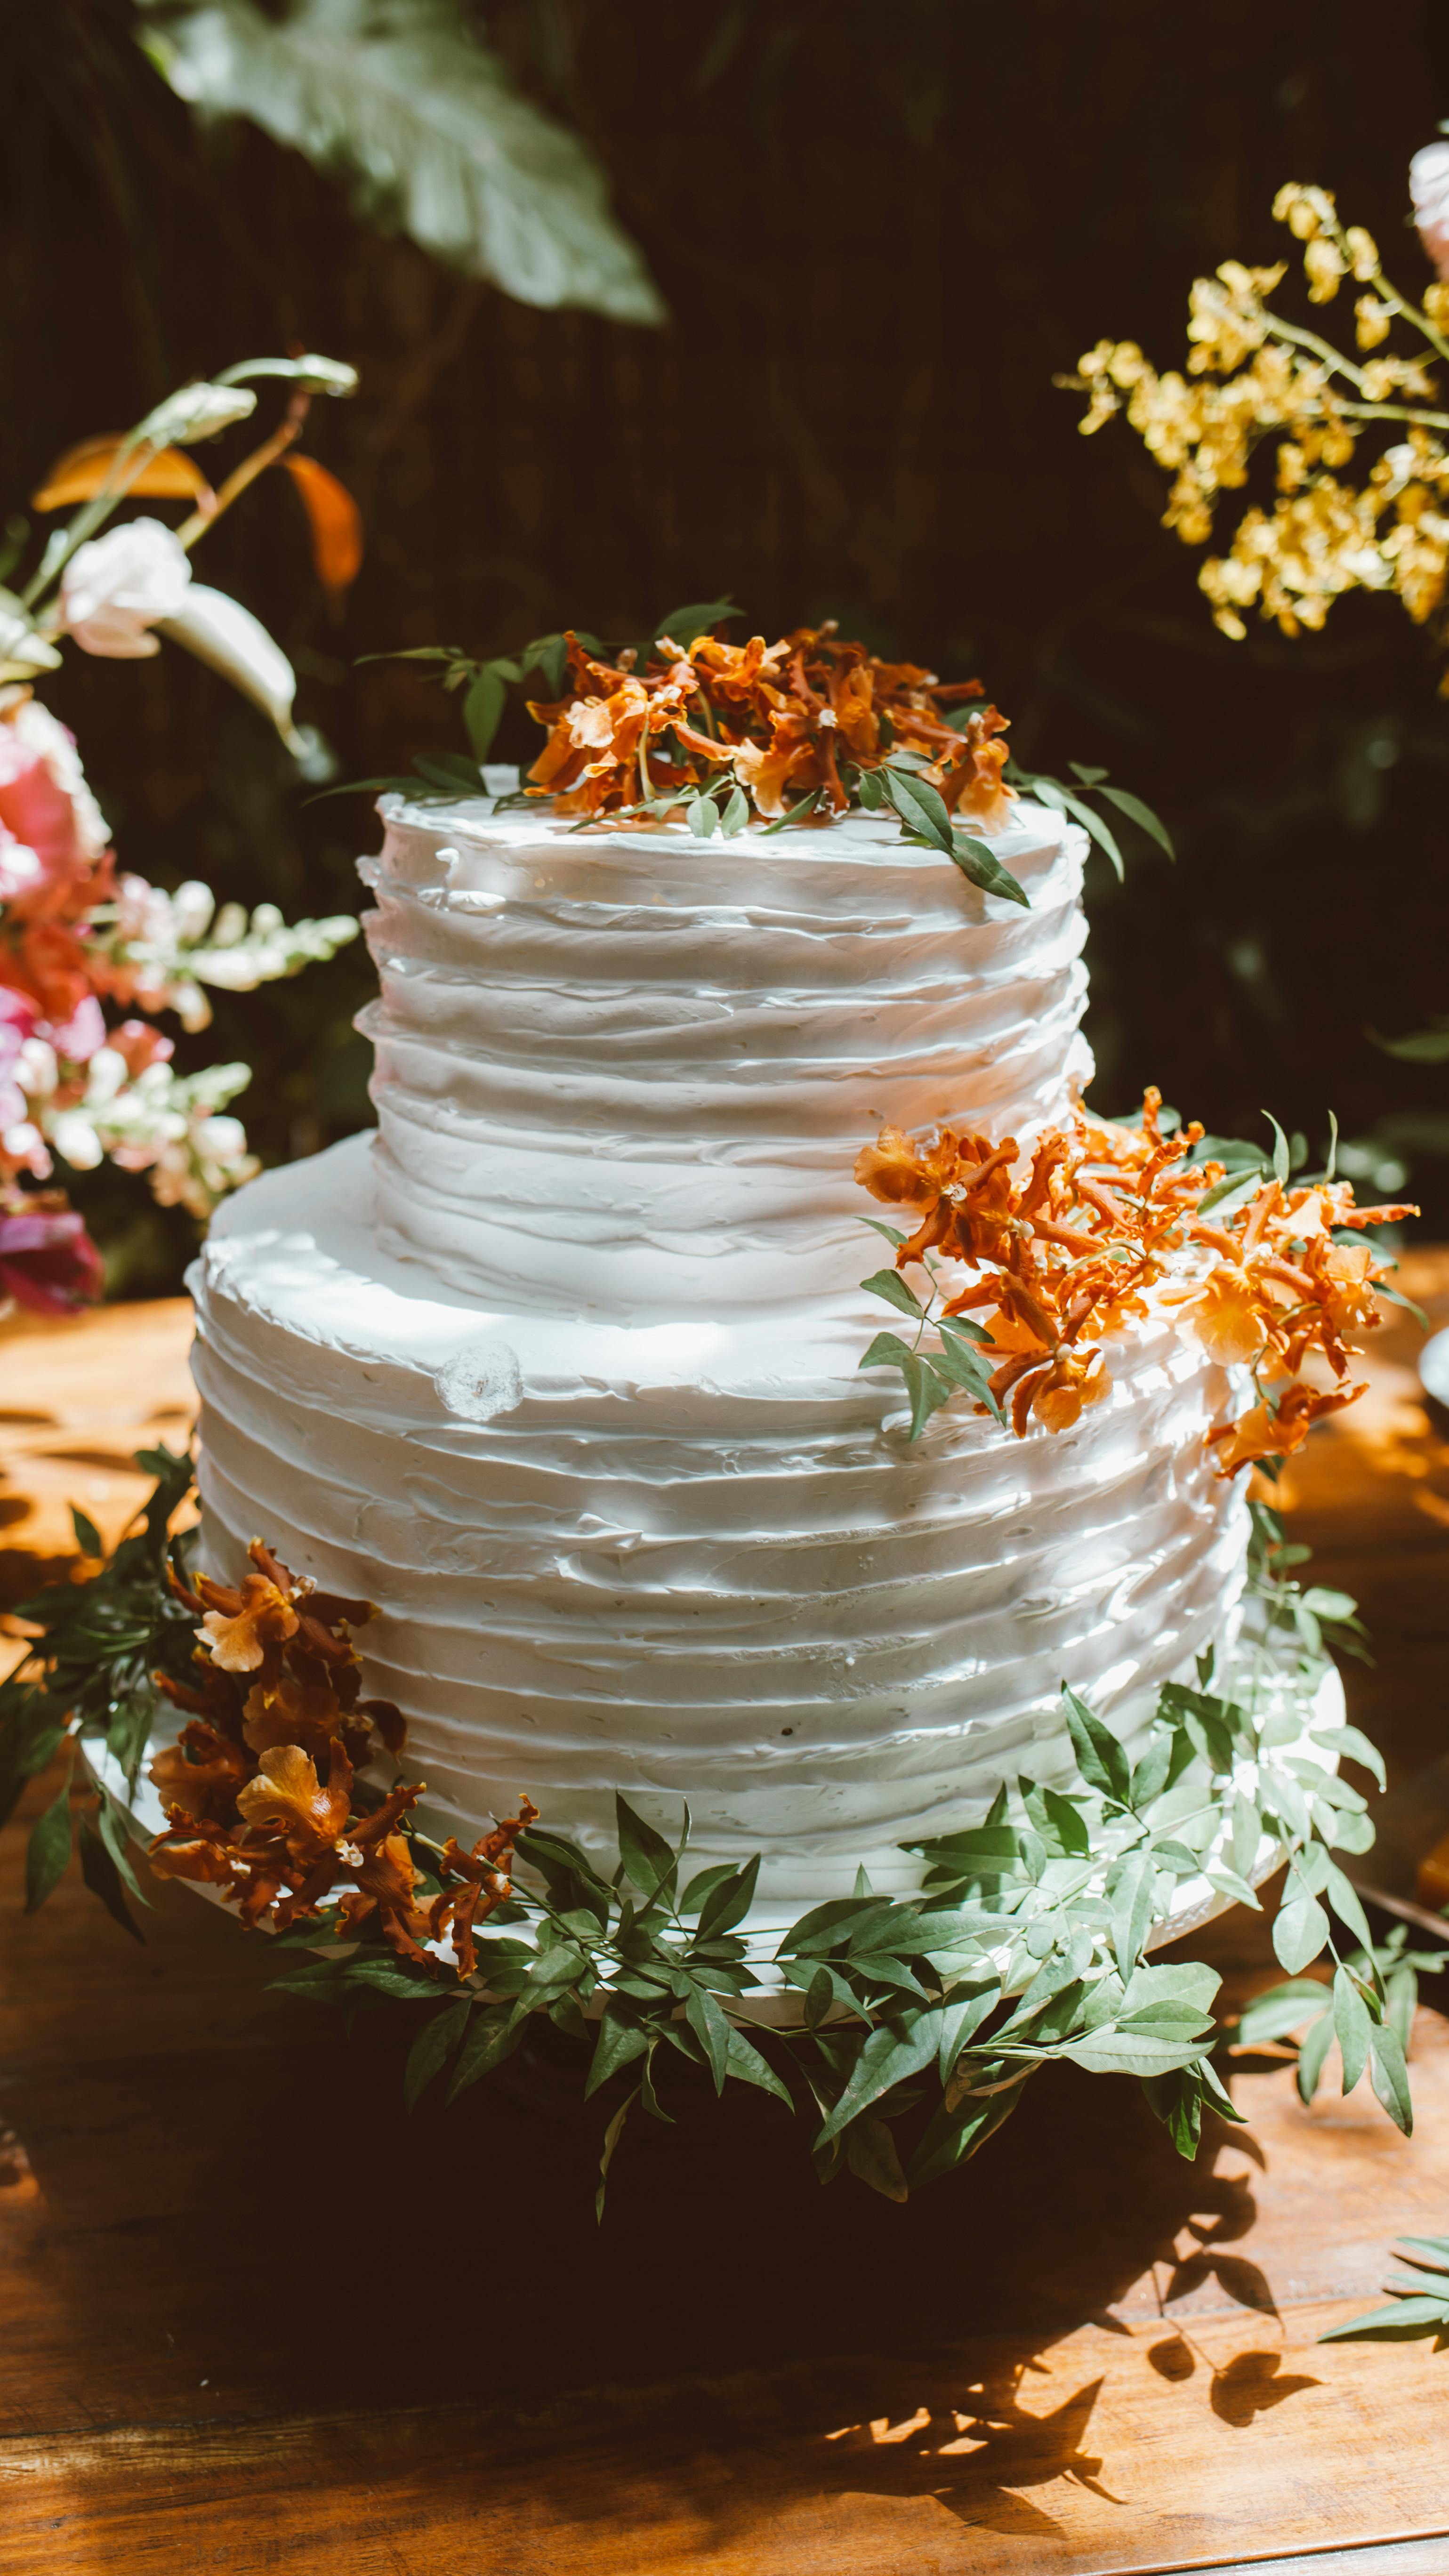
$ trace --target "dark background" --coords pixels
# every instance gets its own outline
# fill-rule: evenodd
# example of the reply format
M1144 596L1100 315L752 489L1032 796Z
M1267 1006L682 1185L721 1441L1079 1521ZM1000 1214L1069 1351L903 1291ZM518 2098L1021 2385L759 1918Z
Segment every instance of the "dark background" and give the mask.
M1411 292L1428 276L1407 216L1407 160L1449 110L1449 12L1421 0L1203 0L1190 13L1136 1L716 0L686 11L660 0L500 0L477 17L533 93L589 136L672 311L661 333L521 306L357 221L329 181L246 125L200 133L133 47L124 0L0 0L8 98L0 191L0 496L15 507L64 445L125 424L182 377L297 343L353 361L363 378L355 404L317 406L307 442L358 494L370 536L363 576L335 624L312 581L295 493L275 475L204 545L200 572L262 613L300 669L299 714L323 729L349 776L395 769L425 745L462 747L455 708L403 666L355 664L387 646L445 641L487 653L568 621L623 635L676 603L730 589L765 633L826 613L872 643L987 682L1028 765L1099 761L1166 816L1180 851L1176 869L1132 834L1125 891L1095 858L1089 892L1099 1106L1122 1108L1148 1079L1219 1132L1259 1132L1263 1105L1320 1145L1331 1106L1383 1187L1407 1158L1431 1225L1449 1225L1449 1071L1395 1063L1369 1041L1449 1010L1449 719L1434 649L1394 600L1347 599L1320 638L1218 637L1195 585L1200 558L1160 527L1167 483L1122 422L1083 442L1079 398L1052 385L1100 335L1136 337L1161 367L1182 365L1188 282L1229 254L1261 262L1292 246L1268 210L1286 177L1329 185ZM353 905L352 856L377 838L362 798L307 806L263 719L169 647L151 664L69 660L44 693L74 727L128 867L301 913ZM218 999L217 1024L181 1060L245 1054L257 1075L238 1107L268 1160L310 1151L366 1119L367 1050L349 1026L370 979L362 949L255 997ZM190 1228L150 1210L144 1184L107 1171L77 1183L127 1294L174 1287ZM1347 344L1349 298L1322 319ZM522 717L497 755L528 754Z

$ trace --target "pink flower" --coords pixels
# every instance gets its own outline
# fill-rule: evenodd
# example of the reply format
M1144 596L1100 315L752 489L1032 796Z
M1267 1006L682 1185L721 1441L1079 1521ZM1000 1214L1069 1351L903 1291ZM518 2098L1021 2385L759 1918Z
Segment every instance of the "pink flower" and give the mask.
M98 1298L103 1282L103 1264L79 1214L65 1206L59 1193L9 1193L0 1200L0 1299L11 1300L36 1312L57 1315L69 1313Z
M1421 241L1441 280L1449 277L1449 140L1429 144L1414 154L1410 166L1410 192Z
M72 735L34 698L24 698L0 714L0 897L15 920L74 916L109 894L109 832L84 778Z
M62 578L60 606L63 625L86 652L105 657L136 658L152 656L160 649L151 628L180 610L191 579L190 560L173 531L154 519L144 517L116 526L76 550Z
M87 1063L107 1041L107 1032L100 1004L93 993L87 993L77 1001L66 1020L47 1025L45 1033L57 1056L77 1063Z

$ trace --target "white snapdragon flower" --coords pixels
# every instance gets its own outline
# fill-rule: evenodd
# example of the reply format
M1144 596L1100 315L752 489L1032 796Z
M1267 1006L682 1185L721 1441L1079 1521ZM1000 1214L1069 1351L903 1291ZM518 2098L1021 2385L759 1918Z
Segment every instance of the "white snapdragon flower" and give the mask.
M1441 279L1449 279L1449 141L1439 141L1419 149L1411 159L1409 179L1411 197L1420 238Z
M49 1123L49 1139L63 1159L75 1170L94 1170L103 1159L103 1148L94 1123L82 1108L71 1108L59 1112Z
M160 650L152 627L180 611L192 578L190 560L173 531L155 519L144 517L117 526L79 547L66 568L60 589L61 622L84 651L107 658L143 658Z

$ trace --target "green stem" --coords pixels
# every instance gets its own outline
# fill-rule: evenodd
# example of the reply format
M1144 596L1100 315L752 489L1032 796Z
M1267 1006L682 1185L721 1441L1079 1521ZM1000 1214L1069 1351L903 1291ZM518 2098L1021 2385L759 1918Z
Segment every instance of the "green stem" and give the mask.
M164 442L153 440L139 441L134 431L116 456L99 491L78 512L65 531L65 543L49 560L45 558L20 595L21 605L30 609L58 578L76 551L104 522L124 498Z
M1429 427L1449 429L1449 414L1424 410L1403 405L1342 401L1337 408L1347 416L1366 419L1380 418L1401 420Z
M1320 357L1331 369L1344 374L1362 389L1363 370L1314 332L1284 321L1264 308L1264 318L1269 334L1284 341L1307 348Z
M1422 310L1411 303L1380 274L1376 273L1370 282L1393 311L1417 328L1442 358L1449 359L1449 341L1433 324Z

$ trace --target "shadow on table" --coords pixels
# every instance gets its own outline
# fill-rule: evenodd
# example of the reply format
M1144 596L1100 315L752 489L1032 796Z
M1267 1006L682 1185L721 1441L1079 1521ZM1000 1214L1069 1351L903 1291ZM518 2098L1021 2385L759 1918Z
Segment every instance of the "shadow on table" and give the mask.
M1232 2300L1277 2318L1270 2283L1234 2247L1256 2217L1251 2177L1216 2170L1223 2146L1261 2158L1247 2132L1218 2129L1194 2167L1181 2163L1133 2085L1105 2086L1064 2067L1042 2072L1016 2115L969 2167L900 2208L845 2180L820 2190L801 2133L780 2106L746 2094L668 2131L632 2123L614 2164L602 2227L592 2217L600 2116L568 2110L547 2061L507 2093L485 2081L448 2111L429 2098L409 2120L399 2106L403 2038L365 2024L350 2044L306 2006L212 1992L180 2044L129 2050L124 2015L88 2034L80 2062L40 2065L11 2087L8 2108L40 2181L11 2351L28 2420L47 2420L33 2360L42 2344L85 2359L85 2414L90 2423L363 2415L388 2424L398 2467L487 2490L566 2444L584 2517L634 2510L659 2476L716 2531L801 2495L932 2496L966 2522L1029 2537L1058 2529L1030 2492L1065 2478L1114 2503L1110 2467L1091 2448L1098 2377L1067 2393L1042 2356L1083 2321L1125 2335L1110 2308L1156 2263L1167 2298L1216 2280ZM1192 2342L1190 2319L1164 2324L1148 2355L1163 2380L1210 2376L1214 2411L1240 2426L1312 2382L1279 2374L1276 2352L1242 2354L1217 2376ZM157 1974L156 1941L194 1936L195 1923L157 1926L134 1975ZM720 2470L722 2448L751 2453L748 2494ZM241 1937L215 1922L204 1943Z

